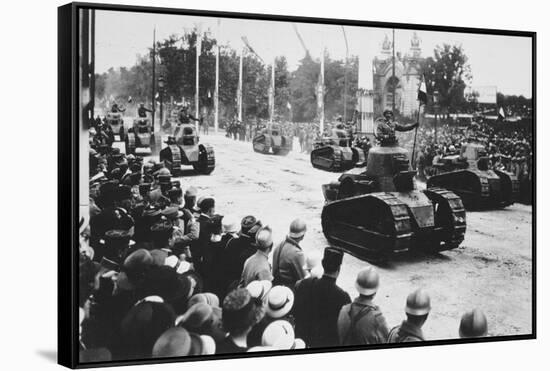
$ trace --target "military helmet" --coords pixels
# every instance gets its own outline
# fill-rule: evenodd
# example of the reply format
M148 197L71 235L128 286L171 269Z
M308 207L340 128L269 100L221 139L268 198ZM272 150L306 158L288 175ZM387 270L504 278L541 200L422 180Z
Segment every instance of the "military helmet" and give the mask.
M290 226L289 237L294 238L299 238L303 236L306 232L307 228L306 222L300 219L296 219L291 222Z
M482 311L478 309L474 309L463 314L460 323L459 332L459 336L463 338L482 337L487 335L488 329L487 319Z
M356 279L355 286L359 294L367 296L375 294L377 292L379 285L379 275L375 267L369 266L359 272Z
M408 295L406 302L405 312L408 314L420 316L420 315L424 315L429 313L431 309L430 296L422 289L418 289Z
M159 169L157 176L170 176L170 178L172 174L171 173L169 170L170 169L164 168L160 168L162 169Z
M389 114L393 116L393 111L391 110L384 110L383 112L383 116L387 116L385 115Z

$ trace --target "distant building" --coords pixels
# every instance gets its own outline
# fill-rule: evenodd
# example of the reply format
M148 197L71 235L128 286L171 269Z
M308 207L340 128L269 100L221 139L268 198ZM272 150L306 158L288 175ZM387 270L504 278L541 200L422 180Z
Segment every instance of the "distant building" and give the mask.
M420 40L415 31L410 42L410 47L408 52L404 55L400 52L395 51L395 76L393 76L392 59L392 44L387 35L383 41L380 55L375 57L373 61L374 116L379 117L383 111L387 109L391 110L393 105L393 94L395 86L395 110L402 115L408 117L412 117L418 110L417 94L420 83L422 65L425 59L421 55Z

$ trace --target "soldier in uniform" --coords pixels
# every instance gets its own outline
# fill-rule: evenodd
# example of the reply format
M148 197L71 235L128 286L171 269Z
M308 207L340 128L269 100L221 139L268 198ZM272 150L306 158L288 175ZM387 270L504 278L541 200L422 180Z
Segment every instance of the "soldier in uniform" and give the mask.
M126 111L126 109L121 107L119 107L117 103L115 103L112 105L111 112L114 113L122 113Z
M338 344L338 330L337 326L338 316L342 307L351 302L350 296L336 284L343 257L342 250L328 246L324 251L322 262L324 273L322 278L310 277L296 283L295 292L294 314L296 322L296 336L304 340L309 347L326 347Z
M353 345L376 344L386 343L389 330L385 319L378 306L373 303L374 296L376 295L379 285L379 276L377 270L373 267L369 266L358 273L355 285L359 295L352 303L344 306L341 310L338 319L338 332L341 345Z
M147 116L147 112L152 113L153 111L149 109L147 109L144 105L144 103L140 103L140 105L138 109L138 117L142 118L146 118Z
M288 287L293 288L297 281L301 280L306 276L306 272L304 268L305 264L305 256L299 244L304 238L307 228L306 223L300 219L296 219L291 223L289 233L284 241L280 243L274 251L273 256L273 268L274 284L279 285L284 285Z
M405 310L407 319L402 322L402 324L395 327L390 331L388 338L388 343L416 342L425 340L422 330L423 325L427 319L431 308L429 295L423 289L419 289L408 295Z
M192 121L190 120L196 121L200 121L199 119L194 117L193 115L188 112L188 108L185 104L180 111L178 115L178 120L180 124L188 124Z
M412 130L418 126L418 122L413 124L408 125L404 125L400 124L393 120L394 116L392 110L385 110L383 114L384 118L383 122L379 122L376 129L376 137L380 140L382 145L392 145L397 144L397 140L395 136L395 131L399 131L403 132Z

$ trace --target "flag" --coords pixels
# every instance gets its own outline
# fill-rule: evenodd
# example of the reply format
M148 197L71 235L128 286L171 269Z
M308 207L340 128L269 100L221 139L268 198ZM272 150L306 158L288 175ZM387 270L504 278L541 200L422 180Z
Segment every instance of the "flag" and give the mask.
M290 111L292 108L291 103L289 102L287 102L287 107Z
M129 96L128 99L128 103L132 103L133 100L131 96Z
M155 99L159 99L159 93L158 91L155 95Z
M503 108L501 106L498 112L498 116L502 119L504 119L506 116Z
M422 77L420 86L419 87L417 99L420 103L422 105L426 105L427 103L427 91L425 81L423 77Z

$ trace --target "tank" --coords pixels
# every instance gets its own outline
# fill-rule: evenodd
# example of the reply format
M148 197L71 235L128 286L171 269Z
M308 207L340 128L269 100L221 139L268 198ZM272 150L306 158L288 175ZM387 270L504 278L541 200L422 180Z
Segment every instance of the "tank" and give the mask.
M460 154L444 157L434 166L435 174L427 179L427 187L441 187L451 190L461 197L467 210L477 210L503 208L516 202L519 196L519 182L516 176L509 172L491 169L489 159L483 144L476 142L462 143Z
M252 142L254 151L259 153L266 154L272 153L276 155L285 156L292 150L293 142L292 136L287 136L283 135L280 126L276 124L272 124L263 130L253 138Z
M199 144L199 137L196 132L194 124L181 124L176 127L172 136L169 136L166 142L167 146L159 152L160 161L165 162L166 167L175 175L181 172L182 165L191 165L199 173L208 175L215 169L215 157L213 148L207 144Z
M365 166L354 168L342 174L337 181L322 186L326 202L321 215L323 232L328 241L363 259L372 260L389 258L395 254L417 249L432 252L454 249L462 243L466 230L466 213L460 197L451 191L437 187L432 187L425 190L418 190L413 180L415 172L411 171L406 149L395 146L380 146L371 148Z
M337 143L334 139L326 138L315 143L315 147L310 154L310 159L313 167L323 170L337 172L349 170L355 166L364 162L366 158L366 155L362 148L351 146L348 145L348 140L342 140Z
M155 138L150 119L141 117L139 117L134 119L132 127L128 129L128 132L125 139L125 144L126 154L136 154L136 151L140 149L148 154L151 154L155 145Z
M106 117L106 122L110 127L115 136L115 140L121 141L125 141L124 121L121 112L107 112ZM116 137L118 134L118 138Z

